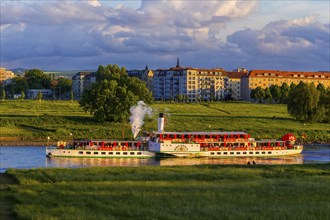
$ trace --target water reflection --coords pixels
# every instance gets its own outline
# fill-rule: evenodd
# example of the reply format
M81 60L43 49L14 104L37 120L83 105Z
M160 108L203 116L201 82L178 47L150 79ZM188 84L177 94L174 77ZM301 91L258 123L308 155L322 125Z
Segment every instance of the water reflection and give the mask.
M80 167L103 166L155 166L160 164L153 158L58 158L54 157L52 158L46 158L46 167L69 167L73 168Z
M304 148L302 154L293 156L274 157L264 158L167 158L163 159L147 158L143 159L137 158L45 158L45 147L0 147L0 173L5 172L8 168L26 169L31 168L54 167L76 168L80 167L103 166L172 166L191 165L214 164L245 164L254 161L258 164L280 165L285 164L323 163L330 162L330 145L309 145Z
M250 161L251 165L254 160L256 164L267 164L271 165L278 164L303 164L303 155L299 155L295 156L290 156L278 158L163 158L159 159L151 158L142 159L138 158L46 158L46 167L68 167L75 168L80 167L103 166L132 166L130 167L139 166L177 166L192 165L215 164L246 164Z

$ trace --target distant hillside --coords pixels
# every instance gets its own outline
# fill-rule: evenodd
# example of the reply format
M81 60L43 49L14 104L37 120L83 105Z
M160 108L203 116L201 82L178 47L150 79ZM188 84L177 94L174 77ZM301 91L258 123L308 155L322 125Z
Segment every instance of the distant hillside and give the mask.
M18 75L20 75L24 74L26 69L22 68L16 68L12 69L8 69Z

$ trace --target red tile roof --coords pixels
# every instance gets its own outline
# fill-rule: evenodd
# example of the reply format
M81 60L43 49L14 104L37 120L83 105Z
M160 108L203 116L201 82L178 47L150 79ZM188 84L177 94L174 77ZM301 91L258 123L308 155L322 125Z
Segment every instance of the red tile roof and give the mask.
M310 78L322 77L322 76L328 79L330 79L330 72L310 72L294 71L290 71L270 70L251 70L248 75L248 77L282 77L289 78L293 77Z

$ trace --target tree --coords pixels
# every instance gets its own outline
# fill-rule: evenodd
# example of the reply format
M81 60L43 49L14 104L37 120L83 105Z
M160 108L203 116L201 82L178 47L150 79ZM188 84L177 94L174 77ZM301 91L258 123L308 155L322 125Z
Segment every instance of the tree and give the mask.
M24 99L25 99L25 95L24 91L21 91L21 97L19 98Z
M48 75L44 74L42 70L36 69L32 69L30 70L26 70L24 77L26 80L30 89L50 89L51 87L51 79Z
M120 68L116 65L109 65L106 67L100 66L96 74L97 76L97 82L93 84L90 89L84 90L82 97L79 103L85 112L90 112L97 121L109 121L122 122L128 120L130 113L130 107L134 105L141 100L147 103L151 103L152 99L152 96L145 83L137 78L132 78L128 76L124 67Z
M259 86L257 87L251 91L251 98L253 98L259 101L260 104L262 101L265 97L265 90L263 89Z
M264 95L265 93L264 98L265 100L270 103L272 101L272 97L273 98L271 93L269 87L268 87L264 89Z
M281 86L281 98L280 102L283 103L287 103L288 96L290 89L290 88L287 83L284 82Z
M41 101L43 96L41 92L42 91L38 91L36 98L36 100L37 100Z
M301 81L297 86L295 86L290 90L288 98L288 104L287 108L290 115L294 117L298 120L308 121L313 122L318 121L322 121L324 118L324 109L319 107L320 92L316 89L314 84L312 83L309 85Z
M6 96L6 93L3 85L2 84L1 82L0 85L0 98L1 100L5 100Z
M326 89L321 91L319 104L320 108L323 108L324 110L324 117L323 122L329 123L330 121L330 88L328 88Z
M28 84L25 78L18 76L16 76L10 80L13 81L9 84L5 86L5 89L11 96L12 99L14 96L14 94L19 94L23 91L25 93L26 93L29 87L28 88Z
M272 98L276 103L280 102L281 98L282 100L282 93L281 88L277 85L272 85L268 88L270 89L271 96L272 94Z
M70 100L73 101L74 100L74 96L72 88L70 91Z
M322 93L322 92L326 91L326 90L325 86L321 83L320 82L316 88L318 90Z
M177 94L176 97L177 102L178 102L182 103L184 98L182 94Z
M57 98L58 96L60 100L61 99L63 95L64 94L69 93L67 92L71 91L72 85L72 81L69 79L63 78L59 78L57 81L57 83L55 87L55 89L56 93L55 91Z

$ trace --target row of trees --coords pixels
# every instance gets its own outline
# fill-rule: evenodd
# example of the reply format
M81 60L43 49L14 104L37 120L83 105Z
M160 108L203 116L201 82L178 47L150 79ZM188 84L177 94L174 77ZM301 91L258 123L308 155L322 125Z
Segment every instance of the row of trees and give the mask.
M14 94L20 94L21 98L25 98L25 94L27 94L27 89L52 89L55 96L61 99L62 95L71 91L72 85L72 81L69 79L61 78L57 79L56 83L53 85L49 75L43 73L43 71L38 69L32 69L25 72L24 76L16 76L11 79L11 83L5 86L0 83L0 93L1 99L10 98L14 98Z
M289 87L285 82L281 86L275 85L265 88L258 87L252 90L251 91L250 97L256 100L260 103L282 103L287 104L288 113L292 116L296 118L297 120L313 122L330 122L330 88L325 88L323 84L319 83L316 87L313 82L309 84L305 83L301 81L298 85L292 83Z
M281 103L287 103L289 92L295 85L293 82L289 87L287 83L283 83L281 86L275 85L271 85L270 87L264 88L264 89L259 86L254 89L251 90L250 97L256 100L260 103L265 102L272 103L270 102Z
M330 123L330 88L326 88L320 83L316 88L314 83L308 84L301 81L298 85L293 87L288 94L287 107L289 114L299 120L311 122L321 122Z

